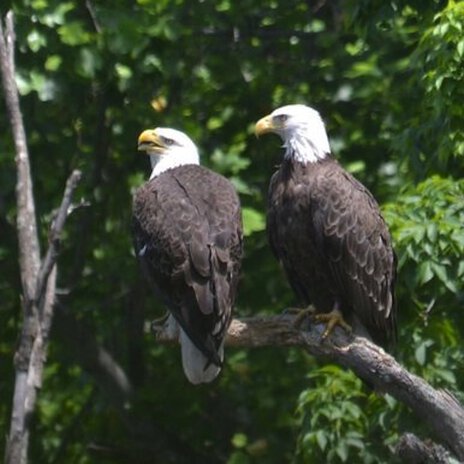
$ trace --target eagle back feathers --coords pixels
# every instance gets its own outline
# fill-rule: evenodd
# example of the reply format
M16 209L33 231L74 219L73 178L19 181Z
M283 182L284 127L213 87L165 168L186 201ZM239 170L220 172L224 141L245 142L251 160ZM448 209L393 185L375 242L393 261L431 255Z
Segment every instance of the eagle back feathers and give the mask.
M187 336L206 359L205 371L211 363L220 367L222 363L223 339L230 323L235 298L242 251L242 231L239 199L232 185L223 177L197 165L185 165L167 171L154 178L139 188L134 197L133 214L133 232L136 253L149 280L156 292L163 300Z

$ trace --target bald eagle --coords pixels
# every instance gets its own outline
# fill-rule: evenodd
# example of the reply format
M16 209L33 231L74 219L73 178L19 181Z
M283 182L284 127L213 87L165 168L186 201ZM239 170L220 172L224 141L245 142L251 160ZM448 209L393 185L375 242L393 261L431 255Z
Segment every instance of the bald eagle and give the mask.
M210 382L216 378L222 367L224 356L224 338L231 320L239 275L242 253L242 229L240 203L234 187L227 179L199 165L198 149L188 136L177 130L165 128L143 131L138 139L138 149L147 153L150 157L152 168L151 179L136 191L133 203L133 235L136 254L152 287L170 312L168 323L171 330L179 331L183 369L188 380L194 384Z
M396 260L389 231L376 201L370 192L341 166L332 156L324 124L318 112L306 105L289 105L277 109L257 122L256 134L276 133L283 140L285 152L282 163L271 179L268 196L267 231L270 244L274 254L282 264L294 293L303 305L313 305L317 313L316 320L328 322L323 338L327 337L337 324L372 339L376 343L384 347L391 347L396 337L396 307L395 296Z

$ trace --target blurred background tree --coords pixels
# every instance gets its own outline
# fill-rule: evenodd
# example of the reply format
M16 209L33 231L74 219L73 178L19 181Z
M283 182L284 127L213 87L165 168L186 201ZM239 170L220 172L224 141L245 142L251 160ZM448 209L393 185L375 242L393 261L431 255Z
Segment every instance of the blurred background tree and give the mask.
M277 137L256 141L252 133L255 120L279 105L301 101L317 108L325 119L333 150L342 163L371 189L381 203L394 237L399 260L399 340L396 356L407 368L464 399L464 312L464 131L464 1L429 0L273 1L266 3L256 1L118 0L6 0L0 8L2 15L11 7L16 14L18 82L31 155L38 215L44 243L53 208L58 205L66 178L75 166L85 173L77 194L90 204L70 217L60 258L58 306L48 360L31 439L30 462L62 463L123 462L226 462L232 464L298 462L392 462L391 448L402 431L428 434L398 402L366 392L353 374L333 365L323 365L297 349L228 350L226 366L220 379L212 385L194 388L183 377L178 348L157 346L146 329L148 321L163 314L163 307L154 301L141 277L132 250L130 234L131 194L149 175L149 160L136 153L136 138L143 128L171 125L188 133L199 145L204 164L232 179L242 198L247 246L236 315L277 313L295 301L267 245L264 231L266 186L281 156ZM9 425L13 384L13 357L20 318L20 288L15 230L14 151L8 121L0 116L0 270L1 274L0 343L0 429L5 437Z

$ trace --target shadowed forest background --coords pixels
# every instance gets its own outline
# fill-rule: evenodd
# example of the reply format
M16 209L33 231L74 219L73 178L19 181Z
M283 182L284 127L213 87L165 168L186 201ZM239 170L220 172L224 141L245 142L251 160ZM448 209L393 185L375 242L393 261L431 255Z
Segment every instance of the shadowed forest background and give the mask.
M241 196L245 231L245 256L235 315L275 314L296 302L268 246L264 229L267 184L282 154L277 136L255 140L253 123L276 107L291 103L306 103L318 109L325 120L333 151L342 164L374 193L391 228L398 257L399 340L395 356L400 362L436 387L446 388L464 402L464 54L464 1L427 0L269 1L107 0L6 0L0 8L1 17L10 7L15 12L17 77L31 157L35 196L43 248L54 209L59 205L66 179L75 167L84 172L75 199L84 203L67 221L58 266L58 296L52 336L30 442L30 463L204 462L209 463L393 463L391 448L405 430L426 437L430 434L406 408L392 398L369 393L354 374L335 365L322 363L298 349L228 349L224 371L215 383L195 388L183 375L178 347L158 346L148 332L149 321L165 313L143 280L132 250L130 230L132 193L149 175L149 159L136 151L137 136L146 127L169 126L185 131L198 144L203 164L231 179ZM14 379L13 358L21 320L20 283L17 256L14 146L2 98L0 113L0 456L9 426Z

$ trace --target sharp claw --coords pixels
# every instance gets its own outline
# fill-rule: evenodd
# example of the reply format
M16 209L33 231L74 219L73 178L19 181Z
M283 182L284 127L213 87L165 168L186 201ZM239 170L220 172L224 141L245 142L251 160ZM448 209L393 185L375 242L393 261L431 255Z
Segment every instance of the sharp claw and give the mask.
M306 318L310 318L315 312L315 308L311 305L307 306L309 307L304 308L290 307L286 308L282 311L281 316L284 317L290 315L294 316L294 321L293 319L292 325L297 329L299 329Z
M335 308L328 313L318 314L313 317L313 321L314 320L318 322L326 322L327 324L326 328L323 333L321 338L324 340L329 336L337 325L341 327L350 334L352 333L352 329L350 325L344 320L341 311Z
M294 309L293 313L295 314L295 318L293 322L293 326L297 329L300 329L301 326L305 320L306 319L308 319L312 317L315 311L314 306L313 308L311 305L306 308L291 308L292 310Z

